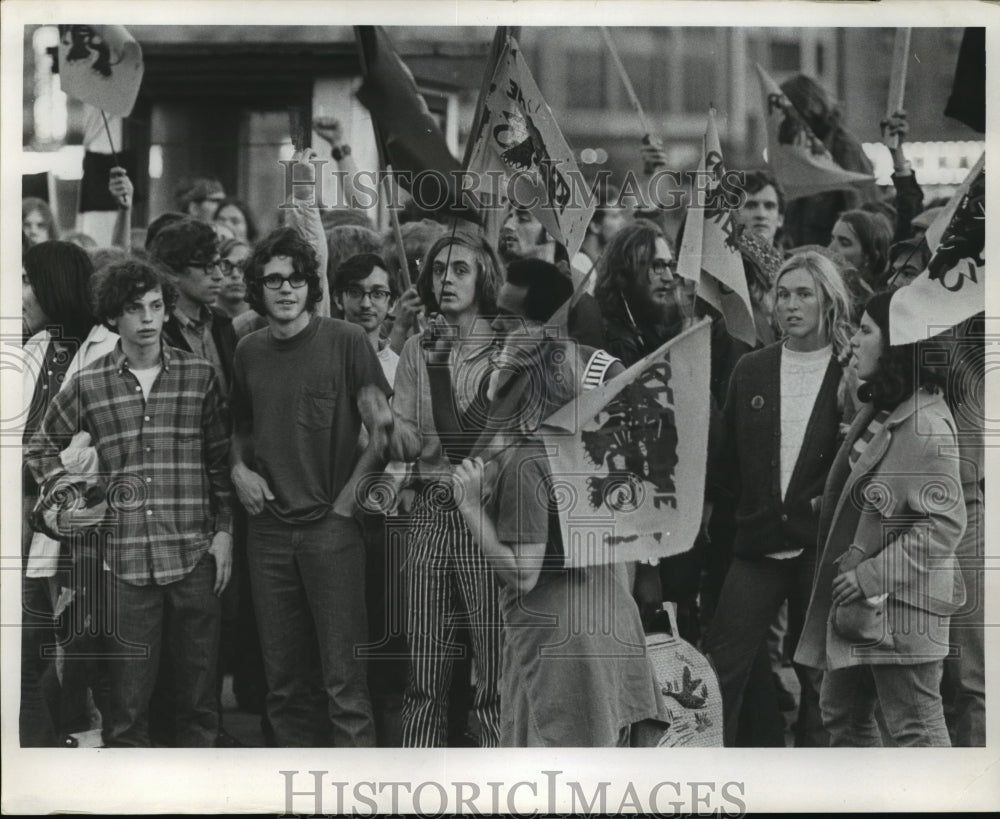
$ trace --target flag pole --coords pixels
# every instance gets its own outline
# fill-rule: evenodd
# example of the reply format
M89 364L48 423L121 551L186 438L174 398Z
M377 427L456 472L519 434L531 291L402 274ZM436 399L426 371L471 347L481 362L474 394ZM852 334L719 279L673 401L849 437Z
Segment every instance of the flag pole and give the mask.
M391 187L394 183L394 179L392 167L387 158L379 126L374 117L371 117L371 123L375 139L379 164L385 175L384 179L386 196L385 206L388 213L399 257L400 275L404 286L402 290L407 290L412 286L401 228L396 211L392 206L393 198L391 194ZM366 77L368 73L368 67L361 42L360 31L361 26L355 26L354 30L362 76Z
M911 28L897 28L895 33L892 68L887 104L886 119L890 118L903 109L908 63L910 51ZM886 145L891 149L897 149L899 145L899 135L886 136Z
M405 247L398 217L396 210L393 206L393 198L391 188L395 183L391 164L386 163L385 168L386 175L384 180L388 199L386 206L389 214L396 245L397 252L400 260L400 272L404 291L408 290L412 284L409 273L408 262L405 252Z
M112 157L113 163L113 167L120 167L120 163L114 145L106 113L103 109L98 109L100 110ZM122 204L127 200L124 194L121 198Z
M628 97L640 120L645 135L651 137L652 131L644 110L640 102L615 45L606 26L600 27L602 36L621 79Z

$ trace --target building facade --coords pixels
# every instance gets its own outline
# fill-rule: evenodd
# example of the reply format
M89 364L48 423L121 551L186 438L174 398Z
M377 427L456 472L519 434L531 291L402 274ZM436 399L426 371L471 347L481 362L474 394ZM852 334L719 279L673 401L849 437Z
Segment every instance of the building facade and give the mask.
M136 26L129 29L144 49L145 72L139 100L120 132L137 189L136 224L174 208L175 189L184 177L213 174L229 192L247 200L265 228L274 224L284 193L284 170L278 161L291 155L288 108L341 119L359 167L374 170L378 161L368 113L353 96L361 75L351 26ZM681 171L695 167L709 105L716 107L726 164L732 168L762 166L764 141L760 94L753 63L762 64L779 82L799 72L814 76L842 102L846 126L879 155L879 128L889 82L893 29L622 27L610 31L654 134L663 140L671 167ZM597 28L518 28L525 59L587 176L604 167L615 177L642 169L638 150L644 131ZM84 125L80 105L64 96L52 71L55 25L25 28L23 131L27 171L48 171L63 228L72 227ZM451 150L460 158L467 141L493 30L485 27L389 27L388 32L440 122ZM943 116L963 29L913 29L912 50L918 58L909 71L907 105L919 172L938 174L925 180L946 190L950 176L938 172L950 162L958 167L975 144L945 154L934 145L975 143L982 136Z

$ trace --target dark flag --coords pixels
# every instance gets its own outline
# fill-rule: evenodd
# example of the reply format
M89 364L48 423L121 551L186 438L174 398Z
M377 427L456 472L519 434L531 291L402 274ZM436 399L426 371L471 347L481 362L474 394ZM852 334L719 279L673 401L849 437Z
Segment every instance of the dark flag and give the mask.
M412 74L397 54L383 28L379 26L356 26L355 31L364 80L356 95L359 100L371 113L383 165L391 165L400 185L411 193L418 205L427 210L437 210L451 203L454 178L451 173L460 169L459 163L450 153L441 130L418 90Z
M985 27L966 28L960 48L956 68L952 92L947 104L944 114L957 120L981 133L985 133L986 101L985 85L986 77L986 56Z

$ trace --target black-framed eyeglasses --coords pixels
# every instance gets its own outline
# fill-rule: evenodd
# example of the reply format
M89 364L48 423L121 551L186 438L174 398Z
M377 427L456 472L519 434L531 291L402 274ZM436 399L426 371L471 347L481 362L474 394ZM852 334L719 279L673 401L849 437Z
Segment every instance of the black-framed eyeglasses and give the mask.
M219 262L220 268L225 275L229 275L236 271L243 272L245 263L244 261L234 262L224 259Z
M308 277L302 273L296 272L286 277L279 274L270 274L263 277L261 281L266 288L272 290L280 290L286 282L294 289L298 289L304 286L308 283Z
M212 270L225 272L223 265L223 260L218 259L207 261L201 261L193 260L188 262L187 266L195 269L199 269L208 272Z
M367 295L374 304L386 304L391 297L391 292L385 289L377 288L366 290L356 286L349 286L343 291L344 295L353 301L362 301Z

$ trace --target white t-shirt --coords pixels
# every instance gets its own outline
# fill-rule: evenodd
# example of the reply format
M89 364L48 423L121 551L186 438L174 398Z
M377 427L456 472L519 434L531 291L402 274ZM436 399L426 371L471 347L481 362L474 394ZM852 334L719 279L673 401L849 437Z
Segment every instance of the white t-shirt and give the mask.
M162 364L158 363L153 367L145 369L129 369L137 379L142 389L143 396L144 400L148 400L148 395L156 379L162 368Z
M399 355L392 350L387 343L376 353L384 373L386 379L391 388L394 384L394 381L397 367L399 362Z

